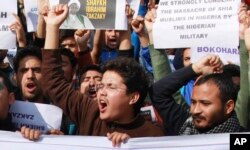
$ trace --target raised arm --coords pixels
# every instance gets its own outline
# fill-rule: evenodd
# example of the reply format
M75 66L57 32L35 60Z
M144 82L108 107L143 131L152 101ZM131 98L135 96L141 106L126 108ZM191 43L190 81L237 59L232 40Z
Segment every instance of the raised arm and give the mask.
M236 103L235 110L237 114L238 120L239 118L240 123L243 127L248 128L249 126L249 108L250 110L249 104L250 106L249 99L249 91L248 66L247 62L249 57L248 54L245 43L246 42L246 45L249 41L250 40L246 38L246 41L245 39L245 32L247 29L249 25L249 16L247 12L247 5L243 3L242 3L240 7L239 14L238 12L240 27L240 49L239 47L240 53L240 91L239 91Z
M59 27L62 23L66 17L68 12L68 8L67 5L62 5L62 4L53 8L47 12L44 16L46 23L46 31L45 50L43 50L42 71L43 77L43 81L42 86L45 93L51 99L54 104L62 108L65 114L65 115L69 116L71 120L75 122L78 126L81 121L80 120L79 111L82 114L88 113L85 107L89 106L85 103L88 103L87 96L82 95L71 86L71 83L66 80L63 74L60 52L58 48L59 32Z
M20 47L25 47L27 43L25 35L25 32L21 23L21 21L19 17L15 14L12 15L15 17L16 21L9 26L11 30L15 31L16 33L18 45Z
M131 25L133 29L134 32L138 35L141 47L140 52L141 59L146 69L147 70L151 73L153 74L153 70L151 60L149 49L149 40L148 35L144 27L145 27L144 22L144 18L140 16L137 16L137 18L132 20Z
M37 25L37 29L35 33L35 39L34 44L39 47L43 48L44 46L45 37L46 31L46 24L44 19L43 14L46 13L47 10L49 6L48 7L48 3L47 0L37 0L38 8L38 16Z
M87 30L79 29L75 31L74 37L76 41L78 46L78 50L79 50L76 57L77 57L77 59L79 67L80 68L84 67L86 65L94 64L93 63L91 55L91 52L88 46L88 41L90 37L90 30Z
M66 17L68 13L68 9L67 5L59 4L61 5L55 6L46 12L43 13L46 24L46 38L44 50L45 49L55 50L58 49L59 43L59 28L60 26L66 18Z

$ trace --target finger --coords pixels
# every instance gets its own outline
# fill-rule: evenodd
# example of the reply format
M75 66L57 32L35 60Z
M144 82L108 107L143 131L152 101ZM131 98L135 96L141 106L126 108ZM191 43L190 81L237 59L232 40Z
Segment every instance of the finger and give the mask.
M53 135L64 135L64 133L59 130L55 129L51 129L53 130L50 130L49 129L48 134Z
M81 35L83 33L82 29L79 29L75 31L76 36L77 35Z
M25 128L24 135L24 137L29 139L30 129L31 128Z
M15 17L16 20L19 20L19 17L14 13L11 14Z
M56 11L54 12L59 13L62 11L61 6L61 4L59 4L58 6L57 4Z
M129 13L130 6L127 4L125 8L125 14L128 15Z
M132 26L137 27L138 27L140 22L138 21L140 20L134 19L133 19L131 23Z
M130 14L133 16L135 12L133 9L130 9Z
M54 4L51 8L51 9L48 10L48 13L51 12L53 13L56 12L56 6Z
M22 126L21 129L21 134L24 135L25 133L26 126Z
M216 65L220 65L221 63L220 57L218 56L216 56L214 61L213 64Z
M154 8L155 6L155 1L153 0L149 0L148 7L150 9Z
M35 130L34 133L34 137L33 135L34 139L34 140L38 140L40 138L41 132L39 130Z
M122 137L122 133L121 135L120 133L116 135L116 139L115 140L116 144L115 147L120 147L121 143L122 141L123 143Z
M64 5L62 4L60 4L58 8L59 13L60 12L64 11Z
M148 12L146 16L145 15L145 20L147 20L149 22L153 22L153 17L152 12Z
M216 57L215 55L209 55L208 57L208 61L209 65L213 65L214 62Z
M247 11L248 17L250 14L250 10Z
M30 140L34 140L34 131L35 133L34 129L30 129L29 134L29 138L28 139Z
M14 23L10 25L9 24L9 28L12 30L15 30L16 28L16 24Z
M15 17L16 21L17 24L21 25L21 21L19 17L17 17L19 16L14 13L11 14Z
M40 13L45 16L46 16L49 10L49 6L47 5L46 4L43 8L42 12Z
M112 142L113 147L116 147L117 145L117 137L118 133L114 134L113 133Z
M141 22L145 20L144 19L142 16L137 16L136 19L137 20Z
M123 143L126 143L129 138L130 137L126 134L123 134L121 138Z
M68 7L65 3L63 6L63 11L64 9L63 14L65 17L66 17L68 13Z
M107 133L107 136L109 140L111 140L113 136L111 133Z
M219 60L219 58L215 56L216 57L212 57L212 59L210 61L210 65L214 66L218 64Z

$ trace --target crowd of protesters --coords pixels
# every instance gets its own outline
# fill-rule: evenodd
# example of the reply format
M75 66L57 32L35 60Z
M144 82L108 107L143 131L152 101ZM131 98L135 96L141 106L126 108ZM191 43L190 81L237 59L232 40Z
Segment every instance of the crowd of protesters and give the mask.
M65 20L69 12L69 5L60 4L50 8L45 0L38 0L38 24L36 33L30 33L26 32L25 16L23 12L23 0L18 0L19 14L15 15L16 21L8 27L15 31L17 36L17 52L12 67L4 61L8 50L0 50L0 130L13 131L18 130L13 127L10 114L8 113L10 105L14 103L16 99L37 103L56 105L63 110L63 117L61 129L50 130L48 134L69 135L107 136L112 142L114 146L118 146L130 138L137 137L148 137L178 135L207 134L221 133L244 132L248 131L250 127L249 119L250 107L249 101L250 95L249 85L250 75L250 66L249 62L250 50L250 17L247 5L243 2L239 9L238 15L240 27L239 47L240 67L234 64L223 64L219 56L212 54L207 55L195 63L190 63L190 48L176 49L155 49L152 35L153 27L156 17L157 2L141 0L139 14L136 18L132 19L134 12L128 5L125 10L128 18L128 30L123 31L113 30L89 30L85 29L69 30L63 30L59 29ZM20 130L23 136L31 140L37 140L42 134L37 130L23 126ZM141 113L141 108L147 105L151 105L157 114L156 122L149 119ZM170 67L169 54L175 54L174 64L175 71Z

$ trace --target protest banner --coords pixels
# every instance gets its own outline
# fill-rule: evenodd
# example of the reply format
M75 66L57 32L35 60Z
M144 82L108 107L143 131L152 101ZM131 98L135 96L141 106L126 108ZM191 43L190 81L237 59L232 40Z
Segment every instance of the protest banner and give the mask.
M30 32L35 32L37 27L38 13L38 9L37 0L24 0L24 9L26 17L27 31Z
M231 46L235 47L239 45L239 33L238 12L240 0L161 0L158 7L157 12L157 16L156 21L153 26L153 33L154 43L156 48L182 48L203 45Z
M56 4L67 4L69 7L69 12L68 16L64 22L61 26L60 29L109 29L126 30L127 28L127 18L125 14L125 10L126 2L123 0L50 0L50 5L52 6Z
M39 130L44 133L51 129L60 129L62 117L62 110L58 107L53 105L45 104L41 104L28 102L20 101L15 101L15 103L11 105L9 112L11 114L12 118L12 122L17 129L21 128L23 126L30 127L28 128Z
M203 57L208 54L214 54L219 55L220 59L222 60L223 64L227 64L231 63L233 64L240 65L240 60L239 51L238 47L227 47L217 46L213 46L209 45L211 46L202 46L192 47L191 50L191 62L194 63L196 62Z
M113 147L111 141L109 141L107 137L87 136L67 136L59 135L61 136L52 135L54 136L47 135L43 135L40 140L34 142L23 138L19 132L17 133L0 131L0 137L1 149L7 150L5 149L17 150L21 149L30 150L56 150L54 149L63 150L80 150L84 149L91 150L107 150L118 149ZM209 149L217 150L222 150L229 149L229 134L199 134L201 135L178 136L153 137L137 138L130 138L126 143L122 143L120 149L127 150L133 149L140 150L201 150L211 150Z
M14 15L13 17L13 13L17 14L17 0L10 0L6 1L1 1L0 10L0 45L0 49L4 49L15 48L16 46L16 36L15 32L10 30L9 28L9 24L10 25L16 21Z

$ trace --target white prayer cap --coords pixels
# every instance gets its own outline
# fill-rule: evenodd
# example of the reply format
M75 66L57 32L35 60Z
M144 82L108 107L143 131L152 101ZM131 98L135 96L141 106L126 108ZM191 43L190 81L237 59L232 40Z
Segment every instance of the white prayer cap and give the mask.
M74 3L76 3L80 9L81 4L80 4L79 0L70 0L68 4L68 6L69 6Z

